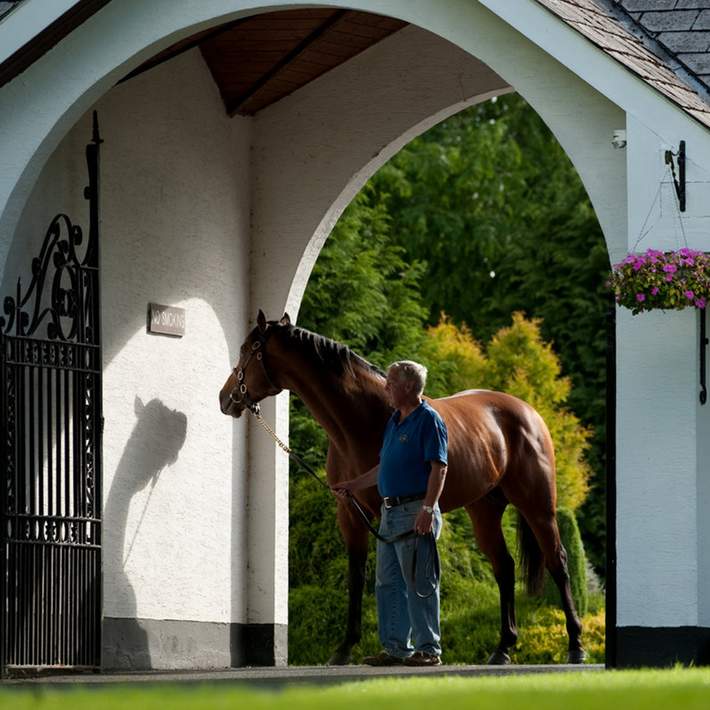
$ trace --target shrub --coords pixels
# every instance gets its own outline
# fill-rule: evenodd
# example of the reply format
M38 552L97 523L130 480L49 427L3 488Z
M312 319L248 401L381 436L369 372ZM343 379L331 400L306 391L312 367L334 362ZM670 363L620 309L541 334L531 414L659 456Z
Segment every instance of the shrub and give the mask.
M591 433L565 405L570 392L570 380L561 375L560 363L551 346L542 340L539 319L528 320L520 313L514 313L511 326L499 330L484 350L465 326L457 327L444 316L438 325L429 329L421 358L430 370L427 393L434 397L446 396L457 391L473 388L493 389L509 393L526 401L538 411L549 428L555 446L557 474L557 489L559 505L575 510L584 502L588 492L589 467L585 459Z

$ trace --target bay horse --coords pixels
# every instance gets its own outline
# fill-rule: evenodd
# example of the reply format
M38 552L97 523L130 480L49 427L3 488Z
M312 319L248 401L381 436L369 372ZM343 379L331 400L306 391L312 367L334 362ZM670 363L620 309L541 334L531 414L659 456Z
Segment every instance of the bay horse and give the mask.
M568 663L583 663L586 655L581 643L581 626L572 597L566 559L556 520L556 480L554 448L548 429L539 414L528 404L510 395L487 390L470 390L439 399L426 399L447 424L449 444L446 483L439 503L443 513L463 506L471 518L478 547L490 560L499 589L501 612L500 642L487 661L491 664L510 664L509 652L517 640L514 600L515 565L501 530L501 518L508 503L519 511L519 540L523 567L529 592L540 591L546 566L559 590L568 634ZM393 410L385 394L385 374L344 345L292 325L287 313L278 321L268 321L260 309L256 325L241 346L239 360L219 393L221 412L237 419L246 408L254 411L257 403L286 389L297 394L328 435L329 443L326 465L327 480L331 486L356 477L377 465L385 426ZM330 660L331 665L350 663L352 647L361 639L362 602L368 546L368 530L349 501L337 497L337 521L347 549L349 564L349 601L346 634ZM381 501L376 486L353 494L371 518L378 517Z

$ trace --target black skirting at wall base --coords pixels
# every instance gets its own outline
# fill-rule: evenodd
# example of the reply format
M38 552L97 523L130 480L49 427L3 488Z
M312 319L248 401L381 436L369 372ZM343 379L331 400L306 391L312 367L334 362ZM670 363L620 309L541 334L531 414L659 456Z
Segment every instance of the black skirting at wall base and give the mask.
M696 627L646 627L631 626L616 628L617 667L667 667L679 662L683 664L710 665L710 628Z
M279 624L224 624L209 622L116 618L105 617L103 621L103 650L102 669L107 670L191 669L224 668L246 666L264 666L287 665L287 626Z
M239 642L233 643L232 647L238 654L232 656L232 667L247 666L280 666L287 665L288 659L288 625L274 624L246 624L240 625L232 624L233 633L240 637Z

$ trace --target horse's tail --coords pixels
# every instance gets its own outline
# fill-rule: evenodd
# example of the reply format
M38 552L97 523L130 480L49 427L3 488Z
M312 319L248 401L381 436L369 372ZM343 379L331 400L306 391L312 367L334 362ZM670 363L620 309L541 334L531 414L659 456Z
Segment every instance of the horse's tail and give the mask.
M517 529L518 549L522 573L525 579L527 592L531 595L541 594L543 586L545 566L542 551L530 527L522 514L518 511Z

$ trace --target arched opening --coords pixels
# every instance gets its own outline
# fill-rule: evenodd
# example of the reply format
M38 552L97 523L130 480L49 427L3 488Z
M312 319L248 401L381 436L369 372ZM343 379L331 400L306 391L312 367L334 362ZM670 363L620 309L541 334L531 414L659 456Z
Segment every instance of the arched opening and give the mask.
M302 304L299 325L348 344L383 369L396 358L420 359L430 368L429 397L447 396L458 390L499 387L544 407L558 450L558 505L564 508L560 525L571 538L575 522L568 509L575 509L594 567L580 574L579 543L568 538L563 542L570 551L570 569L577 568L576 592L589 580L591 611L585 620L586 643L594 662L604 662L604 601L598 573L605 575L606 384L608 296L603 286L610 264L601 230L578 176L549 130L520 97L507 96L458 113L408 144L370 179L339 219L313 271ZM344 553L332 539L336 503L293 463L291 467L291 660L300 664L324 663L342 638L347 612L343 589L349 583ZM447 516L442 550L453 593L442 592L442 646L450 663L484 663L495 644L499 621L497 590L487 561L473 552L470 522L462 509ZM520 598L518 662L539 662L566 655L565 639L542 631L538 622L558 606L556 589L547 589L543 605ZM535 326L518 321L510 328L514 310L542 319L542 339L552 343L564 373L573 377L572 397L561 408L572 407L595 432L584 462L574 452L585 437L581 423L541 401L564 384L541 363L551 354L534 341ZM326 436L291 395L291 445L317 467L325 467ZM354 659L377 652L373 554L368 564L362 640ZM589 595L579 593L576 604L586 613ZM532 635L546 640L533 651L527 646ZM467 322L480 347L459 328ZM513 518L507 519L508 544L512 539ZM509 379L502 385L501 370L508 370ZM528 364L521 352L535 352Z

